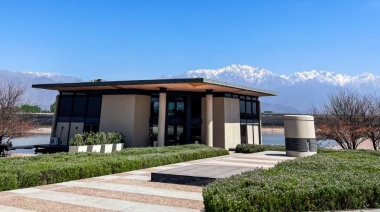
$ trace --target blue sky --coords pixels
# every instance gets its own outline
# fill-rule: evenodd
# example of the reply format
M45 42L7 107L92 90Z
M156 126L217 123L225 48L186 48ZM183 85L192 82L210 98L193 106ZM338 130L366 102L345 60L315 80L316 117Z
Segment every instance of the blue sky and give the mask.
M87 79L101 78L110 80L133 79L148 79L167 74L175 74L202 68L219 68L233 64L242 64L269 69L276 74L290 74L297 71L325 70L354 75L369 72L380 75L380 1L352 0L235 0L226 1L220 0L111 0L105 1L87 0L56 0L40 1L0 0L0 69L21 71L55 72Z

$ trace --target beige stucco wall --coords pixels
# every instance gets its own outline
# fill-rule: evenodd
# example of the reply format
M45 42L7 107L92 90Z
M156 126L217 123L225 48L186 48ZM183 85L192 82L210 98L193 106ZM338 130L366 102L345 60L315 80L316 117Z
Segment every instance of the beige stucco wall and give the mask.
M206 98L204 97L202 97L201 102L202 106L201 104L201 116L202 120L201 135L201 142L202 144L206 144L206 132L207 128L206 119Z
M236 145L241 143L240 132L240 110L239 99L229 98L224 98L224 113L225 121L224 119L225 130L224 135L225 133L225 149L234 148L236 147Z
M133 147L147 147L149 144L149 126L150 110L151 98L150 96L142 95L135 95L135 103L134 120L134 124L132 144Z
M258 145L262 144L260 142L260 137L261 137L259 129L260 125L259 124L255 124L254 126L253 124L253 133L254 137L253 140L253 144Z
M225 115L224 111L225 111L224 97L214 97L213 100L213 145L214 147L225 148L225 124L224 119L225 121Z
M149 131L150 101L150 97L141 95L103 95L99 130L103 132L114 132L112 131L121 132L125 136L124 138L125 142L124 143L125 147L136 147L147 146L148 142Z

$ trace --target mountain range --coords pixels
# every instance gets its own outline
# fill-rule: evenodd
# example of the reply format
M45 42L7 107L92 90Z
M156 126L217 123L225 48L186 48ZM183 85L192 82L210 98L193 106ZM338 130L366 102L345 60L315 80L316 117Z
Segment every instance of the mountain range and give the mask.
M232 65L218 69L203 69L188 71L179 75L163 76L167 78L192 78L199 77L217 80L277 92L279 96L273 97L265 97L261 98L262 106L262 111L267 110L279 113L306 113L311 112L313 107L320 107L327 99L328 95L340 88L355 90L360 93L367 94L369 93L374 94L376 90L380 88L380 77L370 73L364 73L360 75L354 76L332 72L315 70L302 72L296 72L290 75L279 75L260 67L253 67L246 65Z
M14 72L6 70L0 70L0 77L1 81L8 81L22 85L26 88L26 92L24 96L24 100L29 104L33 105L37 105L44 109L49 109L50 105L55 102L55 97L59 93L55 91L44 90L40 89L35 89L31 88L33 84L43 84L54 83L75 82L79 82L84 80L74 77L70 76L66 76L56 73L50 73L28 72Z
M328 95L340 88L356 90L360 93L367 94L369 93L374 94L380 87L380 77L370 73L365 73L355 76L351 76L334 72L311 70L313 71L297 72L290 75L279 75L260 67L253 67L246 65L232 65L218 69L202 69L189 71L176 75L166 75L158 78L196 78L198 77L211 79L277 92L279 96L273 97L264 97L260 99L262 103L262 111L270 110L279 113L309 113L313 107L317 107L323 104L327 99ZM31 89L32 84L67 82L79 82L84 80L78 78L59 74L31 72L15 72L0 70L0 79L7 79L24 84L28 89L27 95L36 104L44 108L48 108L53 101L57 92L38 89Z

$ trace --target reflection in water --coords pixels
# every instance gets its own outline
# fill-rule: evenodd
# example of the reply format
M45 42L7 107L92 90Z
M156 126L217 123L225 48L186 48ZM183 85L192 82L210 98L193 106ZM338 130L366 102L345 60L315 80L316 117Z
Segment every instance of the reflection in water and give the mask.
M13 138L12 143L14 147L21 146L25 146L41 144L49 144L50 138L50 134L38 134L40 135L36 135L29 137L14 139ZM19 153L34 154L35 152L34 148L32 149L18 149L11 152L13 153Z

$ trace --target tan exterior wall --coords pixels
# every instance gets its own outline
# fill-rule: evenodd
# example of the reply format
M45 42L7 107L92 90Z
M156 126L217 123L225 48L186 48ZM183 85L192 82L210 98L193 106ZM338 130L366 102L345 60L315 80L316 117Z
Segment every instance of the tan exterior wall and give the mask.
M228 98L224 98L224 113L225 121L224 119L225 131L224 133L225 137L225 144L224 148L227 149L236 147L236 145L241 143L240 132L240 110L239 99Z
M250 124L248 124L246 125L247 129L247 143L249 144L253 144L254 139L253 126Z
M135 99L134 123L134 124L132 144L133 147L147 147L149 144L149 127L150 109L151 97L149 96L141 95L137 95L136 94Z
M103 132L113 132L111 131L121 132L125 136L124 138L125 142L124 143L125 147L146 146L148 141L149 132L150 100L150 96L134 95L103 95L99 130Z
M213 145L214 147L225 148L225 108L224 97L214 97L213 100Z
M201 107L201 116L202 120L201 135L201 144L206 144L206 132L207 128L206 119L206 98L204 97L202 97L201 104L202 104Z
M253 144L258 145L260 145L260 139L261 135L260 134L259 127L260 127L258 123L257 125L253 125L253 133L254 137Z

